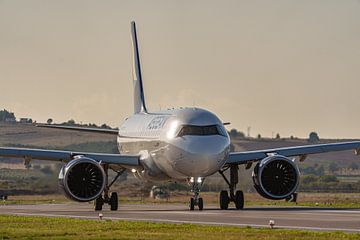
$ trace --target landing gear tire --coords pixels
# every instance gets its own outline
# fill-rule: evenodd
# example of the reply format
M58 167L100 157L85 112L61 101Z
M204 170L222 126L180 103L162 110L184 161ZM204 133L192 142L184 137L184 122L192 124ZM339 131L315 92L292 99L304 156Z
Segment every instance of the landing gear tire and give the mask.
M227 191L224 190L220 192L220 209L225 210L229 209L228 208L229 203L230 201L229 196Z
M101 211L102 209L103 203L104 205L104 200L102 196L98 197L95 201L95 211Z
M190 211L193 211L195 207L195 200L196 199L192 198L190 200Z
M109 200L110 207L111 211L115 211L118 210L118 196L116 192L112 192Z
M198 207L201 212L203 209L203 198L199 198L198 201Z
M236 191L235 198L235 203L236 209L238 209L239 210L244 208L244 195L242 191Z
M228 192L224 190L220 192L220 207L223 211L224 210L228 209L228 206L230 202L234 202L235 204L236 209L243 209L244 207L244 195L242 191L236 191L235 193L236 187L237 183L238 185L239 179L238 172L239 168L238 165L230 165L232 166L225 167L225 168L218 171L220 175L221 175L227 184L229 188L229 194ZM224 172L228 170L230 170L229 179L228 178L224 173ZM246 169L250 168L252 164L248 165L247 165Z

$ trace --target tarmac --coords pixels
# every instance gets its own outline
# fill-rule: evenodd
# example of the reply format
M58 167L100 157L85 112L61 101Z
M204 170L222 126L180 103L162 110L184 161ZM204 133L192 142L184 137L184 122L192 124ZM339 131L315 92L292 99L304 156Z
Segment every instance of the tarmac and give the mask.
M71 218L94 219L99 219L99 213L102 213L103 219L137 221L147 221L180 224L184 223L193 224L247 227L245 226L270 228L269 223L272 219L275 224L275 228L312 230L319 231L333 231L356 232L360 233L360 209L313 208L309 207L248 207L242 210L228 209L230 210L219 210L217 206L209 206L202 211L196 210L190 212L185 204L132 204L120 205L118 211L110 211L108 206L104 205L104 210L99 212L95 212L91 204L84 204L72 203L70 204L65 204L5 205L0 205L0 214L10 215L27 216L66 217Z

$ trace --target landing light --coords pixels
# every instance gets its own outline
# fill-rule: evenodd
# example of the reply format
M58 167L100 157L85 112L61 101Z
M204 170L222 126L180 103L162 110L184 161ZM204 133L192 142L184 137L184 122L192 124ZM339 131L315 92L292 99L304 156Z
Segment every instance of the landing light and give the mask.
M134 173L136 172L136 169L132 169L131 172Z
M195 181L195 179L197 183L202 183L203 179L204 178L198 177L196 178L192 177L188 180L192 183L196 182Z

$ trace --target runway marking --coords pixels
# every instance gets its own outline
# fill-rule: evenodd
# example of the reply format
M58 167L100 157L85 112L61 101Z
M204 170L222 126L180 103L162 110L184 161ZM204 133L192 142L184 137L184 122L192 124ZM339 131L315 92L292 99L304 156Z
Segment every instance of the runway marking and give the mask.
M147 221L156 222L171 223L182 224L180 223L189 224L211 225L222 226L234 226L245 227L249 226L259 228L269 228L269 225L257 224L249 224L235 223L213 222L196 221L182 220L163 219L151 218L144 218L112 217L104 217L104 219L114 220L135 221ZM355 232L359 232L360 234L360 229L342 228L329 228L317 227L295 226L279 225L275 227L278 229L281 228L285 229L304 230L327 231L334 231ZM52 214L45 214L41 213L39 214L16 212L15 213L9 212L2 212L2 214L16 215L21 216L33 216L56 217L74 218L85 219L98 219L98 216L88 216L74 215Z
M313 210L313 212L322 213L345 213L360 214L360 210Z
M183 211L170 211L166 213L169 214L175 214L192 215L216 215L220 214L215 212L211 212L193 211L185 210ZM160 214L164 212L165 211L149 211L147 212L145 211L141 213L144 214ZM134 213L133 211L129 210L124 210L127 211L129 213Z

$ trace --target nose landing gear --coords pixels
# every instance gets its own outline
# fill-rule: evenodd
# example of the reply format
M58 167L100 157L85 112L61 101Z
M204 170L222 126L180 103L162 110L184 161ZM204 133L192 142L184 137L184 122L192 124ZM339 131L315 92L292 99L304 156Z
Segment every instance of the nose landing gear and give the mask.
M195 208L196 205L200 211L203 210L203 198L199 197L200 193L200 190L203 184L204 179L202 178L198 178L196 179L192 178L189 180L189 184L191 184L191 192L195 193L194 194L194 197L190 198L190 200L189 207L192 212Z

